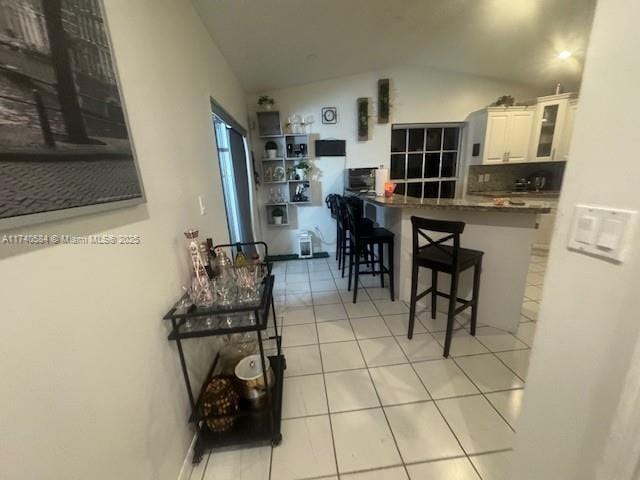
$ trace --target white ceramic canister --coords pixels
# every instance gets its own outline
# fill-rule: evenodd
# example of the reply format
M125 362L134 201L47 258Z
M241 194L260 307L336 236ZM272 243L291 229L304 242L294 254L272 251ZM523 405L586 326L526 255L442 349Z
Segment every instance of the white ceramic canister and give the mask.
M242 396L248 400L254 408L263 408L266 398L266 388L264 382L264 378L259 354L254 354L243 358L237 365L235 369L235 375L240 380L242 387ZM265 357L265 366L267 370L267 378L269 387L273 385L273 372L270 366L269 359Z

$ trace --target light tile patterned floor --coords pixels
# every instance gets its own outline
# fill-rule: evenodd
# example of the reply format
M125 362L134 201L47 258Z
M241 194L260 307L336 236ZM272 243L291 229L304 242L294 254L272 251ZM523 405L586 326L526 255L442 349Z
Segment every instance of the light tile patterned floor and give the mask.
M277 314L282 327L284 350L288 366L285 374L282 429L283 440L280 446L216 451L206 457L191 473L191 480L298 480L305 479L384 480L450 479L465 480L507 480L514 432L520 409L546 267L546 257L534 254L531 260L520 326L515 335L490 327L479 327L474 339L460 323L454 337L451 357L443 360L442 347L446 318L439 313L434 321L427 312L419 312L413 340L406 339L408 307L402 301L390 302L387 289L380 288L378 279L365 278L355 306L333 258L280 263L273 268L276 276L275 297Z

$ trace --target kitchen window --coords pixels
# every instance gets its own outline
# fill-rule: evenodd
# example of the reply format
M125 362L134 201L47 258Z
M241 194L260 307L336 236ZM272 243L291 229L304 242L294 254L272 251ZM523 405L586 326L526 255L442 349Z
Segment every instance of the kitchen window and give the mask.
M391 141L390 180L397 184L395 194L421 198L454 198L456 190L462 128L461 124L398 124L392 126Z

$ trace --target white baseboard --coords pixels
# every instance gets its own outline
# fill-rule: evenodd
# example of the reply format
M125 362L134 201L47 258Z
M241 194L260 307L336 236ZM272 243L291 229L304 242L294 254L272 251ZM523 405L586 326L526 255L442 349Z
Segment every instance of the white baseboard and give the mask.
M188 450L181 469L179 475L178 480L190 480L191 472L193 468L192 463L193 453L197 437L197 432L193 438L191 442L190 446Z

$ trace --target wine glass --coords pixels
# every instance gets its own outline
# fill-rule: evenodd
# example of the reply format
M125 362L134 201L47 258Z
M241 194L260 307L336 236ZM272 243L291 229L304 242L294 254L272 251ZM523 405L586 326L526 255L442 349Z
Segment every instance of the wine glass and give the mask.
M305 121L306 131L307 134L311 133L311 126L314 122L314 117L313 115L309 115L305 117Z

